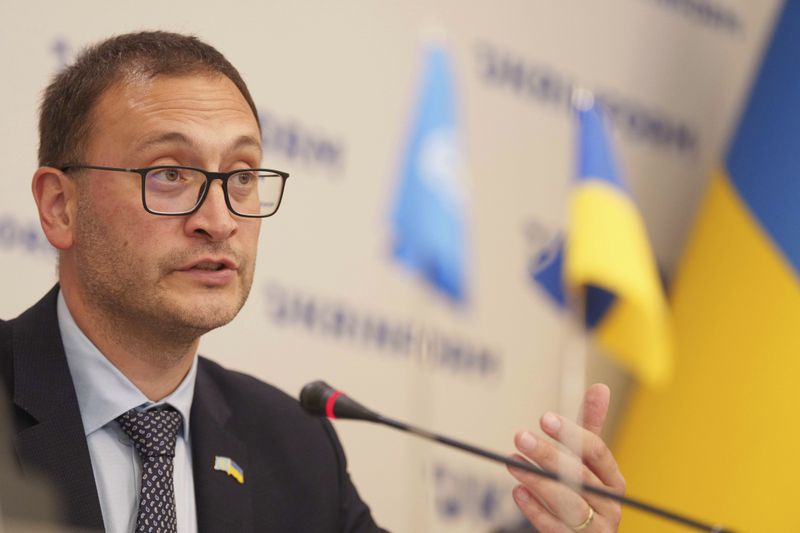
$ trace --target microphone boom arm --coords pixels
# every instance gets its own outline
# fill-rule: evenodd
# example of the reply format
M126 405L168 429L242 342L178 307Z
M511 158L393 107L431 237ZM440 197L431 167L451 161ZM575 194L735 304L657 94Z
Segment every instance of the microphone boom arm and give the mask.
M735 533L718 525L708 524L630 497L627 497L581 481L566 479L555 472L541 468L531 463L521 461L401 422L377 413L356 402L341 392L322 381L315 381L304 386L300 395L300 404L308 413L333 418L363 420L385 425L454 448L540 476L563 483L578 491L587 492L616 501L622 504L698 530L713 533Z
M633 498L627 497L587 483L564 479L555 472L543 469L529 462L524 462L444 436L433 433L378 414L376 419L372 421L422 437L481 457L560 482L580 491L592 493L618 502L622 504L698 530L713 533L735 533L731 530L725 529L718 525L707 524Z

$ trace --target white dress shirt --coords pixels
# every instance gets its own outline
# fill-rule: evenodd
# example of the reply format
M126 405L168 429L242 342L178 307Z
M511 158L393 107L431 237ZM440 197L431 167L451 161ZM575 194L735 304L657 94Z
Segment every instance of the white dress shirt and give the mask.
M197 368L197 356L186 377L174 392L158 403L152 402L106 358L78 327L71 315L61 293L59 293L57 307L58 322L69 368L76 392L90 455L106 532L111 533L129 533L135 530L141 479L141 461L129 438L114 419L132 408L145 410L168 403L183 415L183 426L178 435L174 463L174 483L178 533L195 533L197 529L189 425Z

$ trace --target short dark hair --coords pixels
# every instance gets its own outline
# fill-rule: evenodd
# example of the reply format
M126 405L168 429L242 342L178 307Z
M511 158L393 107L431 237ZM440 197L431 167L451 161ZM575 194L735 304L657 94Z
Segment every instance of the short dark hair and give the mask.
M237 69L217 50L196 37L161 31L146 31L115 36L83 50L72 64L59 73L45 91L40 109L39 128L40 142L38 156L40 166L58 166L79 161L91 130L91 113L95 104L106 90L129 73L152 78L159 75L219 74L228 77L241 92L251 109L260 128L258 113L248 89Z

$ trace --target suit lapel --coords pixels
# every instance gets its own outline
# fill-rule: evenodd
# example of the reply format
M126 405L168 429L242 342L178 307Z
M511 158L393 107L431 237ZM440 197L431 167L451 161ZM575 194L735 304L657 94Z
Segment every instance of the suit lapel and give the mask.
M225 531L252 532L254 528L251 485L247 483L248 475L248 459L245 446L234 434L228 426L231 415L231 410L224 396L208 375L202 358L199 363L191 414L190 426L195 495L199 531ZM228 457L244 469L244 483L240 483L232 476L214 469L215 456Z
M86 528L102 529L103 521L89 453L77 399L61 341L56 312L56 298L59 290L57 286L38 303L15 320L13 332L14 372L14 403L31 416L31 423L19 429L16 438L17 452L25 469L31 468L40 470L55 484L61 497L67 519L73 525Z

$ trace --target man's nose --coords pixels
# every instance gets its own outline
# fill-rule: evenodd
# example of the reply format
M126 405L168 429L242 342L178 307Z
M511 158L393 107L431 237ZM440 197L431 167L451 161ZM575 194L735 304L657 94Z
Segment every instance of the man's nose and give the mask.
M238 227L237 217L228 209L225 199L221 180L213 180L202 204L198 210L187 218L186 227L186 233L196 236L200 235L209 238L213 241L220 241L230 237Z

